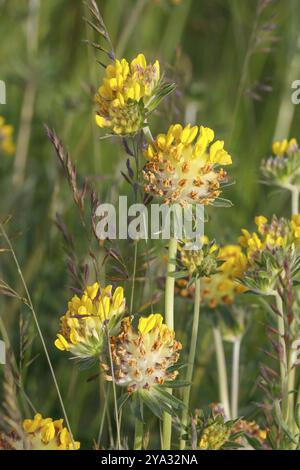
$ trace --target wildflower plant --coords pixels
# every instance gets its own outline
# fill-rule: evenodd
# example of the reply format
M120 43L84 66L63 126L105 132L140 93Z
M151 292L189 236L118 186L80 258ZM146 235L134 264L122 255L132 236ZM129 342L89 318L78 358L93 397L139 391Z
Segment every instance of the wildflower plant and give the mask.
M75 295L68 303L68 310L61 318L61 328L55 341L55 345L59 350L68 351L76 358L83 360L99 357L105 348L107 335L110 336L117 332L122 318L125 311L125 301L123 288L119 287L114 290L111 285L102 288L97 282L90 286L87 286L82 296Z
M144 433L143 426L149 413L162 420L161 445L164 450L172 449L173 441L182 451L186 446L194 450L219 450L245 448L299 448L299 401L296 395L298 372L294 342L300 335L299 301L297 290L299 267L300 216L297 209L300 188L299 147L295 139L273 143L273 155L260 165L265 183L290 190L293 194L292 219L256 217L257 230L252 233L244 229L238 243L218 247L215 242L204 239L202 246L191 247L187 240L176 240L176 229L169 238L167 271L165 276L158 275L160 285L165 282L164 316L154 312L153 305L161 299L158 291L145 299L153 286L150 277L156 273L155 246L141 253L141 240L135 240L133 257L130 243L126 255L122 253L123 244L108 239L100 242L97 236L97 212L106 187L106 176L100 173L81 178L57 134L46 125L46 132L56 151L77 208L86 243L83 254L78 257L72 237L60 216L56 217L56 224L63 235L74 296L70 299L65 313L60 320L60 329L55 340L55 347L87 365L94 364L100 369L89 381L100 374L101 423L95 448L99 449L103 430L108 419L109 446L119 449L129 446L121 421L123 407L129 404L135 420L134 449L148 448L149 433ZM96 125L107 133L102 137L119 136L127 157L126 165L127 173L120 172L133 190L134 201L150 204L153 199L165 205L192 206L191 213L195 222L196 205L230 207L231 202L223 198L223 189L231 182L226 170L233 162L222 140L215 140L215 131L205 126L173 124L165 131L152 136L150 117L164 98L175 90L175 85L167 83L158 60L149 61L142 52L130 61L123 57L122 51L127 49L124 41L134 23L134 15L126 25L116 52L97 6L96 0L88 0L84 7L87 14L86 22L100 37L100 42L86 41L105 57L97 62L104 68L104 78L91 88ZM239 403L239 366L241 341L245 334L249 309L243 303L247 291L258 294L262 305L267 303L261 294L268 295L276 303L268 306L268 310L277 320L277 327L268 326L268 338L273 349L269 357L277 362L278 370L262 364L260 385L265 394L259 408L265 410L266 426L262 427L255 421L242 418ZM45 418L40 414L24 421L20 434L18 426L8 435L0 435L0 448L43 450L78 450L81 444L74 440L56 378L28 290L14 251L1 223L1 232L7 244L0 252L9 251L14 258L26 296L24 300L7 284L0 282L1 291L22 301L32 312L56 388L65 421ZM199 411L191 418L190 396L194 380L194 368L199 350L199 325L202 319L202 308L211 321L217 364L217 380L219 388L219 410ZM232 121L231 138L236 136L238 111L244 95L253 96L257 90L268 91L260 82L251 87L246 74L252 54L267 42L274 25L267 22L261 23L261 14L273 0L259 0ZM191 331L186 332L188 357L179 363L182 347L175 317L175 290L193 301ZM12 128L0 117L0 152L13 154ZM17 384L26 406L28 401L16 360L10 390ZM227 376L227 359L229 348L224 351L223 340L229 341L232 352L231 385ZM189 304L181 310L184 324L188 326ZM175 422L178 426L180 443L171 438ZM22 423L21 415L11 413L10 423ZM147 2L140 2L134 14L141 14ZM185 380L178 379L180 367L186 367ZM129 309L126 306L124 289L130 291ZM12 393L11 408L17 408L16 393ZM105 189L97 196L99 177ZM78 144L79 150L89 134L84 133ZM185 113L193 117L194 101ZM150 305L152 313L147 316L140 316ZM184 13L186 6L183 1L178 13ZM25 126L30 135L31 127L25 118ZM170 49L165 39L162 50ZM96 162L98 145L93 145ZM116 174L108 180L118 183ZM182 394L176 394L174 388L182 388ZM111 422L111 403L115 422ZM115 187L106 194L115 195ZM170 122L174 122L168 105ZM174 93L174 102L181 96ZM116 263L110 271L110 262Z

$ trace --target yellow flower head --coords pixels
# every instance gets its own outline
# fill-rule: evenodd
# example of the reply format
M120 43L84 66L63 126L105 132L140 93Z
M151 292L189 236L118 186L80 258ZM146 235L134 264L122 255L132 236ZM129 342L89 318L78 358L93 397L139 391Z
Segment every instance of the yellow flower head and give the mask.
M7 155L11 155L14 154L15 150L15 145L12 138L13 134L13 128L11 125L5 124L5 120L1 115L0 118L0 152L2 152Z
M200 449L205 450L218 450L229 440L230 434L230 427L223 423L219 422L215 422L204 429L199 444Z
M293 186L299 186L300 182L300 155L299 146L296 139L292 138L291 140L285 139L281 141L274 142L272 147L273 155L263 160L261 165L261 169L265 182L270 185L275 185L284 188L289 189Z
M255 217L255 223L257 227L257 232L250 233L247 229L242 229L242 236L238 238L240 245L246 249L247 258L251 263L251 260L256 259L266 250L272 253L281 248L287 248L298 241L296 240L300 235L300 226L299 228L300 217L296 214L291 220L279 219L275 216L270 221L265 217L261 216Z
M213 242L210 242L205 235L202 239L202 244L199 246L194 249L190 249L186 248L187 242L184 241L182 245L179 246L180 260L182 265L188 272L190 276L198 277L209 276L217 271L217 263L218 251L219 247Z
M281 157L286 154L288 155L298 151L299 147L296 139L292 137L289 141L286 139L279 141L274 142L272 147L273 153L276 157L277 156Z
M134 134L143 126L147 112L147 106L153 97L160 78L160 66L158 60L153 64L147 64L144 54L140 54L129 64L126 59L118 60L107 66L104 80L97 93L95 99L97 109L96 122L99 127L104 128L111 128L113 133L121 135Z
M83 359L99 355L102 351L106 328L110 332L117 326L125 310L125 301L123 288L119 287L113 292L112 286L109 285L103 288L96 282L95 284L88 286L81 297L75 295L68 304L68 309L64 316L61 317L61 329L55 342L55 346L62 351L70 351L72 355L76 356Z
M52 418L43 418L41 414L36 414L33 419L25 419L23 423L25 447L31 450L78 450L80 447L80 442L77 441L73 442L69 432L66 427L63 427L63 419L53 421Z
M177 371L169 372L168 368L174 365L178 361L181 344L175 340L175 333L168 328L163 322L163 317L159 314L153 314L149 316L140 318L136 329L133 325L133 318L125 318L122 322L122 326L120 334L115 337L111 337L111 344L114 369L114 376L116 384L127 388L129 393L141 390L150 390L158 386L163 384L165 380L171 381L175 379L178 373ZM106 364L101 364L104 370L109 371L111 367ZM106 375L107 380L112 380L112 375Z
M224 148L224 142L219 140L214 142L214 131L209 128L187 125L184 129L179 123L171 126L166 134L159 134L153 143L149 145L145 153L148 162L145 167L143 174L146 182L144 188L146 193L162 198L163 202L168 204L177 202L184 206L190 203L212 204L221 192L221 183L226 182L226 173L223 168L219 168L220 165L230 165L232 161L231 157Z
M219 259L222 263L219 268L219 272L209 277L204 278L202 284L202 301L211 308L215 308L220 305L228 304L232 304L236 296L246 291L247 289L237 281L237 278L242 279L247 268L248 264L246 256L244 255L240 246L236 245L227 245L220 248L218 256Z
M220 267L220 271L229 275L233 278L241 277L247 268L247 260L239 245L226 245L221 247L219 251L219 259L224 262Z

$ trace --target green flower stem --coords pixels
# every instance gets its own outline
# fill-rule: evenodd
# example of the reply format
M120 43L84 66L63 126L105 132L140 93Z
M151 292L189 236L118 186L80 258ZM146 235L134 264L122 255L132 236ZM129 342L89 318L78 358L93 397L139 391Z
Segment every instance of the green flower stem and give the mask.
M219 395L220 401L224 409L225 414L228 419L232 418L231 417L229 401L228 386L227 372L225 356L223 345L222 337L220 331L218 327L214 327L213 330L214 339L216 351L217 365L218 369L219 389Z
M296 371L296 367L293 367L295 357L294 356L295 354L293 350L290 353L289 357L288 376L288 381L287 385L288 389L288 417L287 419L288 425L291 431L296 432L297 428L296 427L294 412L295 412L295 387Z
M134 254L134 262L132 278L131 298L130 303L130 315L134 314L133 313L134 300L135 284L136 271L137 261L138 245L138 241L135 241Z
M165 294L165 321L170 330L174 330L174 296L175 278L171 274L175 272L176 266L177 242L176 238L170 238L169 242L168 265L168 272L166 281ZM165 412L163 416L163 429L162 433L163 435L162 442L163 446L163 450L170 450L171 446L172 419L171 415ZM172 389L166 390L170 393L172 393Z
M195 283L195 295L194 312L192 330L192 334L189 355L188 361L188 365L186 377L187 382L192 382L196 350L198 335L198 331L200 311L201 291L201 282L198 278ZM188 419L188 413L191 388L191 384L184 389L183 398L183 402L185 407L182 413L182 419L181 423L183 428L187 425ZM180 448L182 451L185 447L185 440L181 439L180 444ZM184 428L182 432L185 432Z
M299 212L299 195L300 189L298 186L294 186L292 190L291 191L291 195L292 201L291 203L292 215L298 214Z
M235 420L238 416L238 408L239 386L239 371L240 353L241 337L236 337L233 344L232 370L232 376L231 399L231 418Z
M291 351L289 356L288 375L288 423L290 427L295 427L294 411L295 401L295 389L296 369L293 365L294 353L295 352ZM294 186L291 192L291 198L292 200L291 205L291 209L292 215L299 214L299 197L300 187ZM297 289L296 293L296 297L299 305L300 298L299 297L299 292Z
M281 386L284 399L283 402L283 416L286 417L287 409L287 373L288 369L287 360L287 355L285 339L285 325L284 320L283 305L282 300L279 294L275 291L274 295L276 302L277 309L279 314L277 315L278 323L277 325L279 337L279 343L281 347L281 353L282 357L280 361L280 368Z
M136 418L135 422L135 426L134 445L134 450L142 450L143 438L143 422Z

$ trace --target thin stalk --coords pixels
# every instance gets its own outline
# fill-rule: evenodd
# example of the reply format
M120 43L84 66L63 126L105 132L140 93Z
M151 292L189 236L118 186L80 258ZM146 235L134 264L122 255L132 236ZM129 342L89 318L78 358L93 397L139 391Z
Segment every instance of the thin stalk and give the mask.
M115 383L114 368L112 354L109 337L108 332L107 334L107 340L109 345L108 349L109 353L109 357L111 370L112 380L113 396L114 404L115 418L117 434L117 450L121 450L121 446L120 427L119 418L117 400L116 384Z
M287 360L287 355L285 339L285 325L284 320L283 305L281 297L278 292L275 292L274 295L278 312L277 319L277 326L279 338L278 337L281 351L280 366L280 372L282 393L284 398L283 403L283 416L286 417L287 409L286 411L287 405L287 373L288 369Z
M114 409L115 416L115 420L117 435L117 450L121 450L120 424L118 406L117 399L117 395L115 379L114 368L112 351L109 332L108 327L106 321L106 329L105 329L108 348L109 357L111 373L111 377L113 393ZM101 298L102 306L105 312L102 294L100 297ZM107 321L106 317L105 318Z
M231 399L231 418L235 420L238 416L238 409L239 387L239 371L240 353L241 337L236 337L233 344L232 368L232 376Z
M134 445L134 450L142 450L143 436L143 422L136 418L135 422L135 426Z
M134 262L132 278L131 301L130 299L130 313L132 316L133 312L134 299L135 285L136 274L137 260L138 246L138 242L136 241L135 240L134 257Z
M8 246L9 247L19 275L22 282L27 299L27 305L31 311L44 351L48 364L59 400L62 410L66 424L72 440L73 446L75 447L73 436L64 404L60 391L56 377L42 332L40 327L36 313L33 305L29 291L20 266L12 245L2 223L0 223L0 229L3 236Z
M295 414L295 388L296 370L295 363L296 355L294 350L291 350L289 358L289 363L287 384L288 392L288 411L287 422L290 430L294 432L296 431L296 426L294 412Z
M295 185L291 191L291 207L292 215L295 215L299 213L299 196L300 188L296 186Z
M294 412L295 402L295 389L296 371L296 367L294 367L295 354L293 350L291 350L289 355L288 374L287 382L288 392L288 424L291 429L295 426ZM300 189L298 186L294 186L291 190L291 209L292 215L299 214L299 193ZM296 297L299 305L299 290L296 291Z
M101 447L100 446L101 441L104 427L105 417L107 412L108 404L108 398L105 387L104 383L103 383L101 375L100 374L99 381L99 397L101 400L101 394L103 391L104 403L104 404L101 411L101 416L98 434L97 441L97 448Z
M168 264L168 272L166 280L165 295L165 321L170 330L174 330L174 295L175 279L171 274L175 272L176 266L177 242L176 238L172 237L169 241ZM163 416L163 450L170 450L171 446L172 420L171 415L165 412ZM170 393L172 393L171 389L166 390Z
M195 361L196 350L198 335L200 310L201 292L201 282L198 278L195 283L195 293L194 312L192 330L192 334L189 355L188 360L188 364L186 376L186 381L191 383L193 378L194 365ZM183 402L185 407L182 413L182 418L181 422L184 433L186 425L187 427L189 405L191 388L191 384L184 389L183 398ZM185 445L185 440L181 439L180 444L180 449L184 451Z
M225 356L223 345L222 337L220 331L218 327L214 327L213 330L214 339L216 352L217 364L218 371L219 391L219 398L221 403L224 408L225 415L229 420L231 417L229 401L228 386L227 372Z

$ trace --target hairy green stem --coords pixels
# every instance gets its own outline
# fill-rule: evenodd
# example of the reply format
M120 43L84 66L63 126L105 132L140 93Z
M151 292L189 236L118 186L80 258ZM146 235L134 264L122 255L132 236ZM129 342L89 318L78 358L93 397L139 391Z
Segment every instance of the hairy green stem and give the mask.
M215 345L217 362L218 373L219 387L219 395L220 401L224 409L225 414L228 419L232 418L231 417L229 401L228 386L227 372L225 356L223 345L222 337L220 331L218 327L213 327L213 333Z
M291 200L292 198L291 205L292 215L295 215L299 213L299 195L300 189L298 186L294 186L292 190L291 191Z
M169 241L168 266L168 272L166 280L165 295L165 321L170 330L174 330L174 296L175 278L171 275L175 272L176 266L177 242L176 238L172 237ZM165 412L163 418L163 450L170 450L171 446L172 419L171 415ZM168 389L168 393L172 393L172 389Z
M136 271L137 261L138 245L138 241L135 241L134 256L134 262L132 278L131 301L130 299L130 313L132 316L133 312L134 299L135 285Z
M240 353L241 337L236 337L233 344L232 368L232 376L231 399L231 418L235 420L238 416L238 408L239 386L239 369Z
M275 297L276 305L278 311L277 320L277 327L278 331L280 348L281 349L280 356L281 354L280 361L280 370L281 384L282 394L284 398L283 401L283 415L285 419L287 415L287 374L288 368L287 359L287 355L285 339L285 325L284 318L283 305L281 297L278 292L275 292L274 297Z
M192 334L189 354L188 361L188 366L186 376L186 381L191 383L193 378L194 365L195 361L196 350L198 335L200 310L201 294L201 282L198 278L195 283L195 293L194 312L192 330ZM181 423L184 434L188 421L188 415L190 396L191 388L191 384L184 389L183 398L183 402L185 407L182 413L182 418ZM185 440L181 439L180 444L180 448L182 451L185 447Z

